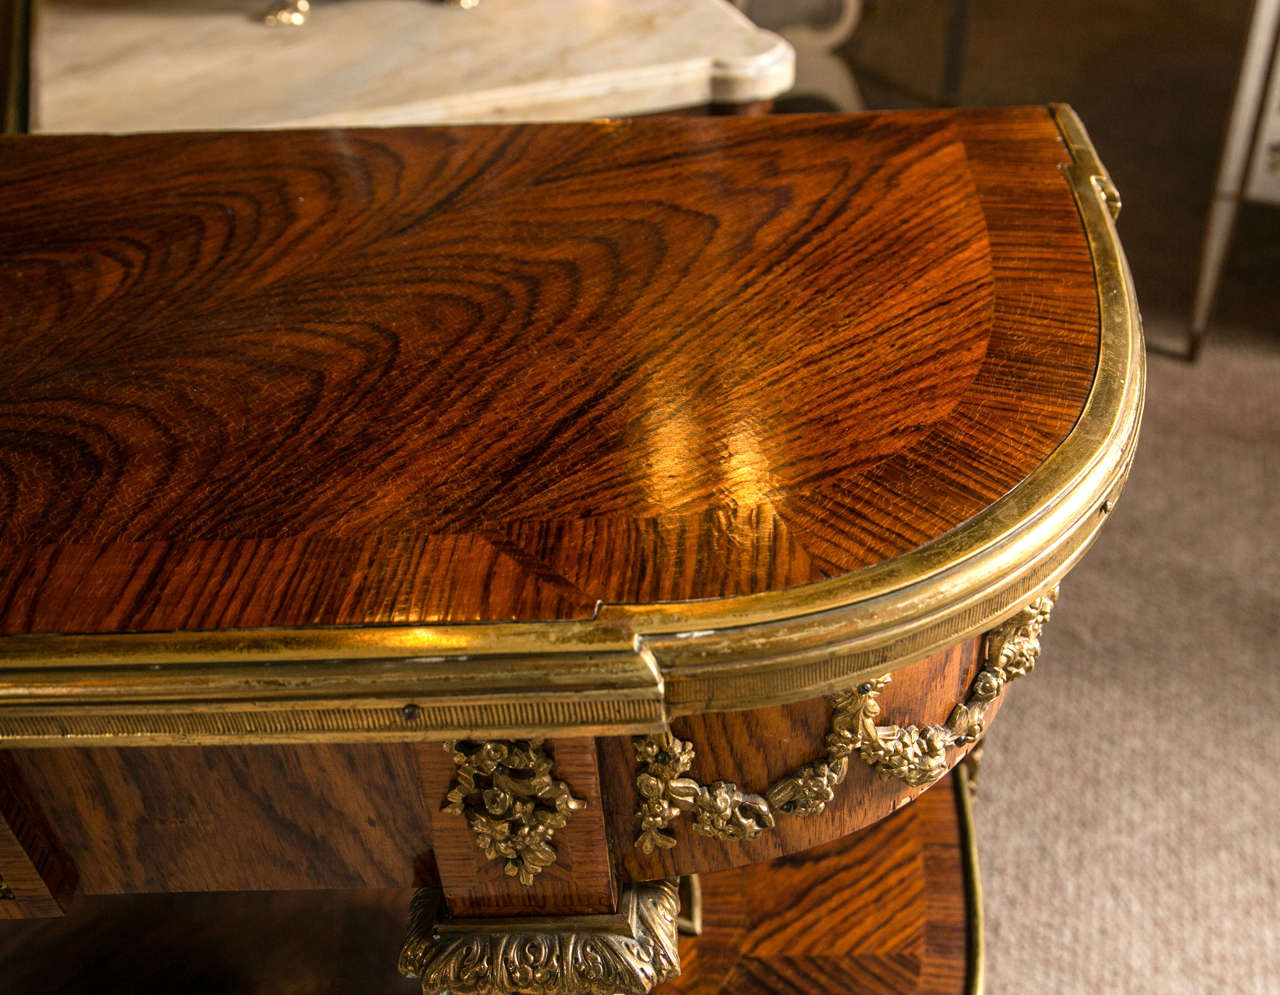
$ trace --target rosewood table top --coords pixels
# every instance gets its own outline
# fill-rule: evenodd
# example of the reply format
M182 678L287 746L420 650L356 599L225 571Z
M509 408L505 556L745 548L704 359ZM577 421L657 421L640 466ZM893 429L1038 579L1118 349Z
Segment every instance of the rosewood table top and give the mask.
M548 730L635 731L659 727L667 715L795 700L979 631L1050 584L1084 548L1123 479L1137 427L1142 366L1128 280L1101 203L1110 187L1071 112L1023 109L740 120L684 119L426 129L16 138L3 141L0 212L0 648L0 736L36 743L131 734L166 741Z

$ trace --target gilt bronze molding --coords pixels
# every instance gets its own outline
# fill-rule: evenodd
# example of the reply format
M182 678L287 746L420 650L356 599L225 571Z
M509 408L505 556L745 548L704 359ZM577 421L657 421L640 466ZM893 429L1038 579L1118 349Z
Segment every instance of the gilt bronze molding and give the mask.
M411 905L409 931L399 958L399 970L404 976L421 978L423 993L448 992L452 995L508 995L515 992L542 995L643 995L680 973L677 939L678 879L635 884L624 890L617 915L517 920L449 920L444 914L440 893L429 888L417 892Z
M879 694L892 678L888 674L833 695L825 756L812 761L774 783L763 795L751 793L726 780L705 784L686 776L696 754L693 744L668 733L635 740L641 831L634 844L644 852L676 846L676 839L665 831L680 814L691 815L693 831L717 840L738 841L754 839L775 825L775 815L810 816L823 812L846 775L850 757L855 754L883 779L895 778L912 787L925 787L939 780L949 769L947 750L974 744L985 732L987 711L1011 681L1032 671L1040 653L1040 635L1059 593L1056 587L986 634L983 665L973 679L967 699L955 706L946 723L924 727L875 724L880 713Z
M455 763L455 776L442 812L465 818L480 848L490 860L505 858L504 872L528 887L542 870L556 862L557 855L552 843L555 831L564 827L572 813L583 808L586 802L573 796L567 783L553 778L553 761L544 750L541 738L521 741L449 742L443 745Z

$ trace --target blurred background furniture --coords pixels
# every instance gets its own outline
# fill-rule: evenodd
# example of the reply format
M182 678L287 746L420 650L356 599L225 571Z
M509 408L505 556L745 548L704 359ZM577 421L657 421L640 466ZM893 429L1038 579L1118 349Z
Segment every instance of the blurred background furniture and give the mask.
M28 131L30 106L30 0L0 0L0 132L7 134L22 133Z
M300 27L305 23L312 8L311 0L273 0L272 4L262 13L262 20L267 26ZM425 0L423 1L449 5L465 9L472 9L477 6L478 0Z
M1194 359L1201 347L1230 245L1236 216L1241 200L1280 205L1280 0L1256 0L1206 226L1190 329L1189 356Z
M190 0L178 12L168 0L44 0L35 11L34 130L45 132L107 132L264 127L389 125L574 119L645 114L686 108L759 109L792 85L795 55L787 41L757 27L725 0L487 0L472 9L413 0L368 0L328 5L301 30L266 30L241 0Z
M804 110L855 112L866 108L853 72L838 52L856 29L863 13L863 0L734 0L735 4L755 23L778 33L794 47L796 52L796 77L787 99Z

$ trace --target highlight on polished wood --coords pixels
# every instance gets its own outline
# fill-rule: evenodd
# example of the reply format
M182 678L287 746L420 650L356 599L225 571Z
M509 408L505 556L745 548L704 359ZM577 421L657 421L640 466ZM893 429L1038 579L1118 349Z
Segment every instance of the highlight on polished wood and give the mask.
M935 850L907 845L944 794L933 788L981 742L1015 681L1034 670L1060 580L1087 550L1122 490L1136 445L1145 382L1140 321L1113 221L1120 201L1074 113L1058 107L760 119L675 119L554 125L0 139L0 721L0 915L57 913L77 884L85 896L181 891L417 889L397 964L423 987L503 995L532 970L544 995L643 995L679 973L676 888L680 875L707 875L714 928L675 985L822 985L865 955L873 984L949 991L963 943L948 932L949 965L927 984L917 895ZM815 925L806 947L783 920ZM742 869L771 863L772 887Z
M201 743L657 733L672 716L797 702L921 659L989 629L1044 591L1081 556L1123 483L1136 435L1142 388L1141 349L1129 280L1105 210L1110 183L1071 112L1025 109L759 120L679 119L540 126L7 139L0 241L11 320L0 343L0 734L11 743Z
M1003 394L1015 407L992 415L1010 426L1038 388L1037 429L972 450L971 482L904 483L871 485L884 510L854 538L799 527L819 485L848 487L946 421L976 379L992 334L993 278L983 220L952 122L925 117L881 123L706 130L702 122L402 133L325 134L49 139L8 149L6 263L32 287L5 342L10 453L4 537L30 551L44 597L8 596L9 633L590 617L596 604L701 598L789 587L885 559L964 521L1029 473L1075 420L1092 377L1095 298L1086 253L1078 255L1080 353L1073 380L1064 329L1060 379ZM120 598L53 600L60 579L115 581ZM914 452L932 476L959 470L928 455ZM120 198L145 162L144 188ZM59 238L59 214L75 218L73 232ZM892 329L894 350L870 348ZM994 399L980 382L973 405ZM143 597L127 595L149 573ZM361 590L339 584L358 572Z
M1061 354L1052 378L1013 392L977 379L993 333L994 277L982 211L969 178L960 130L947 115L722 127L695 121L407 131L32 139L5 149L4 263L24 290L6 338L6 541L31 552L26 568L44 582L32 600L6 591L5 632L97 632L591 617L597 603L642 603L754 593L818 580L902 553L969 518L1026 476L1075 422L1093 375L1096 297L1072 204L1059 201L1059 221L1075 229L1078 320L1053 331ZM867 485L881 511L857 536L828 535L830 515L808 511L897 455L897 479ZM933 449L976 427L946 423L964 399L975 407L1000 397L1012 408L987 415L1006 430L973 446L967 487ZM115 582L97 598L54 600L62 581ZM905 455L927 462L931 486L905 486Z

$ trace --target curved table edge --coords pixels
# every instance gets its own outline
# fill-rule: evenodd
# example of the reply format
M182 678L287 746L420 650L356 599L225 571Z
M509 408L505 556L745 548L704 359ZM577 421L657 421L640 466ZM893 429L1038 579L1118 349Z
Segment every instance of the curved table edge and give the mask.
M1061 167L1075 198L1095 268L1100 318L1100 348L1095 378L1081 414L1068 436L1030 476L968 523L910 553L834 579L780 591L717 600L653 605L602 605L590 620L86 635L7 636L0 640L0 743L10 746L194 744L611 735L660 731L673 716L764 707L807 699L892 671L995 626L1056 584L1088 548L1125 485L1141 422L1145 372L1141 327L1132 280L1114 225L1120 200L1079 119L1068 106L1050 107L1071 158Z

